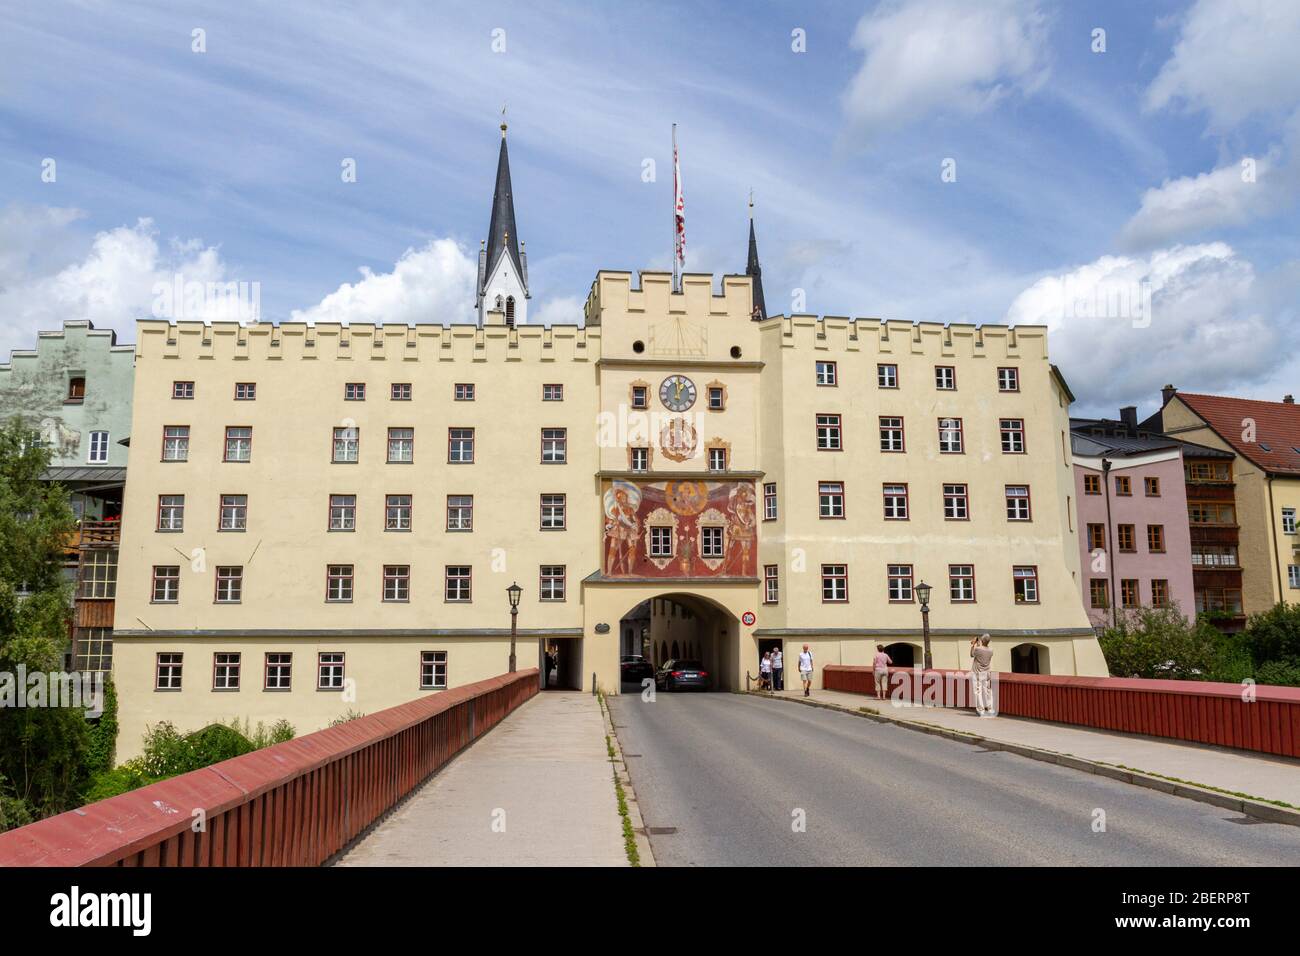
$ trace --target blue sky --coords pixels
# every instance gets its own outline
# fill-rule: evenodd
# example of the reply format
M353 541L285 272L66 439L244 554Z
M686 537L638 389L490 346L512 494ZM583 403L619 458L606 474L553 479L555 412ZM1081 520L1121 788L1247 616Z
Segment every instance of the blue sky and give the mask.
M263 317L443 322L472 320L472 269L487 226L503 102L507 113L519 232L528 247L533 321L576 321L595 270L671 266L671 123L678 122L686 199L688 271L722 273L744 270L748 190L753 189L769 311L791 311L801 289L809 312L951 322L1042 322L1052 327L1052 354L1080 398L1079 411L1112 413L1121 403L1153 408L1160 385L1273 399L1297 389L1292 345L1300 290L1296 197L1300 190L1300 4L1218 0L1070 4L1041 0L896 0L880 3L244 3L62 3L6 4L0 57L0 352L30 345L36 329L87 316L132 338L133 319L150 314L153 283L174 277L260 282ZM1148 292L1151 314L1090 317L1085 308L1115 288ZM357 182L343 182L340 163L356 160ZM644 160L657 162L655 182L642 181ZM205 30L205 52L192 51L194 29ZM1105 29L1105 52L1094 52L1094 29ZM956 181L943 181L944 160L955 161ZM55 181L42 180L45 160L54 159Z

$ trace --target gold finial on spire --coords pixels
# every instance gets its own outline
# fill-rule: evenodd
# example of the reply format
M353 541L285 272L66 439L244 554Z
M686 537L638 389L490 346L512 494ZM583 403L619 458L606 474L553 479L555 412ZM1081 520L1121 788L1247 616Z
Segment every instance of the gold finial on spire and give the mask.
M506 137L507 125L505 118L507 106L504 103L501 111L502 117L500 128L503 140Z

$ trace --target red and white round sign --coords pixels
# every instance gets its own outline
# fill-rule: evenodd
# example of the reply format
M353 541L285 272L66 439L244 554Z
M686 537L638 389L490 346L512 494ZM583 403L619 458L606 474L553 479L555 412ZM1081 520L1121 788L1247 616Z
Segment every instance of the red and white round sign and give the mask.
M743 613L741 620L743 625L747 626L753 626L756 621L756 615L751 611L747 611Z

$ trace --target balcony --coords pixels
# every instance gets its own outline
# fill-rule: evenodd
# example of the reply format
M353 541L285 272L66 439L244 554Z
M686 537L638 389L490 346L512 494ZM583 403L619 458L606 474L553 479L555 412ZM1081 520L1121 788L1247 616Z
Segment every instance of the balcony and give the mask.
M83 520L74 534L74 540L73 547L78 549L97 548L113 548L119 545L121 524L120 520Z

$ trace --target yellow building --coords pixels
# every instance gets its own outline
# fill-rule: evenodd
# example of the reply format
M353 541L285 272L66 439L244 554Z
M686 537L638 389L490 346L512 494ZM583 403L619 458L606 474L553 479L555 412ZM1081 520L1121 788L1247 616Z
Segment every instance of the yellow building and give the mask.
M971 635L992 633L999 668L1104 675L1106 666L1080 603L1068 427L1069 391L1047 359L1047 329L958 326L815 316L765 317L753 249L749 275L684 275L678 292L667 273L598 272L580 326L521 325L528 279L499 177L492 227L503 234L481 256L479 324L398 326L139 322L129 483L124 507L114 668L121 701L119 756L136 754L146 726L165 718L188 730L213 721L289 719L302 734L352 711L370 713L419 695L504 672L511 648L508 585L520 584L517 654L521 669L556 653L555 685L619 691L620 654L701 659L720 689L743 689L765 648L784 646L789 684L802 643L812 646L818 673L827 663L867 664L879 642L901 663L920 662L921 616L914 589L923 579L933 586L930 619L936 667L961 667Z

